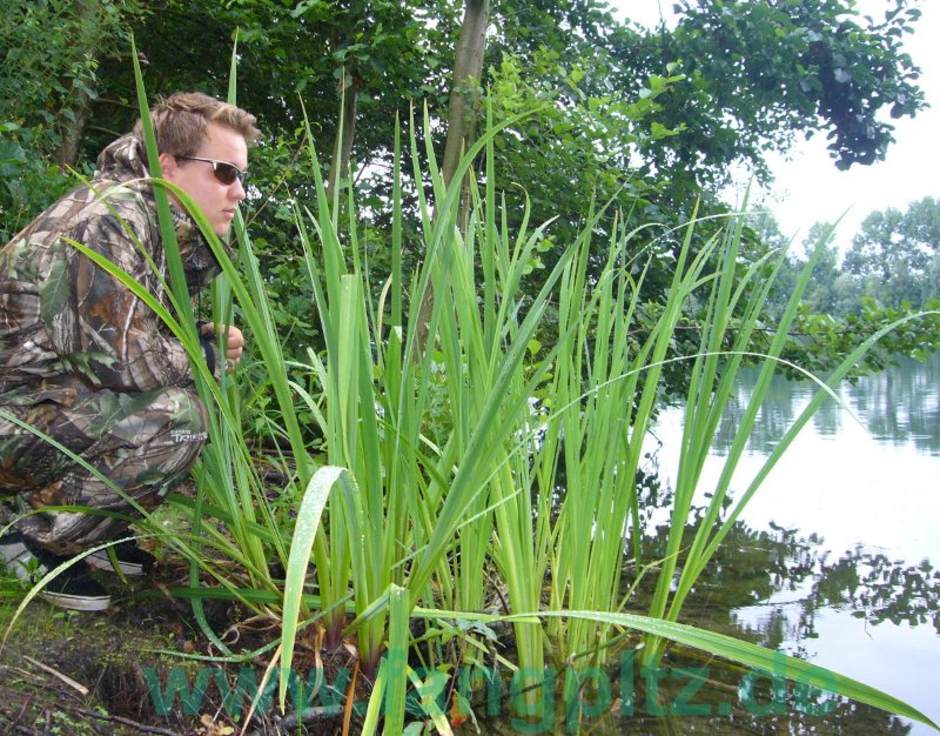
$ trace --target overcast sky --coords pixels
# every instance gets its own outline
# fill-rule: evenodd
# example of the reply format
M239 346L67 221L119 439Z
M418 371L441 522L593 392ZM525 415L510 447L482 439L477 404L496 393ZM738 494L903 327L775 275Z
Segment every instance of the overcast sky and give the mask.
M798 242L814 222L836 219L846 209L851 208L837 233L836 241L842 250L848 247L861 222L871 211L891 207L903 209L911 202L927 196L940 196L940 79L940 1L926 0L916 5L924 12L912 35L906 37L906 49L923 72L919 82L931 107L912 118L894 121L896 142L889 147L886 160L869 166L854 165L845 173L836 169L825 147L825 134L798 143L787 156L772 155L769 160L777 182L766 195L766 202L776 216L784 233L788 235L798 234ZM648 27L659 21L661 11L668 25L674 21L670 0L612 0L611 5L620 19L629 18ZM858 6L876 18L889 6L886 0L861 0Z

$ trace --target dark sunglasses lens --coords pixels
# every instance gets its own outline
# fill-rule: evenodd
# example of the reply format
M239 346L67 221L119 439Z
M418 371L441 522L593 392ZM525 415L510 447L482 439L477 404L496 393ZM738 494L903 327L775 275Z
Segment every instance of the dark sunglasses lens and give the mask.
M236 179L240 178L238 169L232 165L222 162L216 162L214 165L214 173L216 177L222 184L229 185L235 182Z

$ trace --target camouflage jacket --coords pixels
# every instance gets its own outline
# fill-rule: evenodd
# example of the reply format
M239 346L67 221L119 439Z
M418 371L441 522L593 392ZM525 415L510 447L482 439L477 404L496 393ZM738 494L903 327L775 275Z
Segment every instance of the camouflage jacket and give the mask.
M129 134L112 143L100 154L91 187L80 187L53 204L0 251L0 407L31 405L49 400L69 407L79 392L104 388L119 392L137 392L193 383L186 352L154 312L115 279L67 242L72 239L101 253L139 281L166 306L167 298L160 281L167 273L151 187L140 179L148 176L142 143ZM218 263L190 217L171 205L190 293L195 295L218 271ZM155 272L138 247L148 252L159 274Z

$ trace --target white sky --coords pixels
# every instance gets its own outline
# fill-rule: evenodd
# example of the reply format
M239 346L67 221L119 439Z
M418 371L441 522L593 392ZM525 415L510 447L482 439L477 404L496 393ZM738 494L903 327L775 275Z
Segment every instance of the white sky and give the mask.
M776 179L775 185L766 194L766 203L774 213L786 235L797 234L798 243L815 221L833 221L849 208L837 233L836 242L842 250L847 249L862 220L872 211L892 207L904 210L909 203L927 196L940 196L940 187L936 183L940 173L940 53L940 1L925 0L917 5L924 13L915 26L915 33L906 37L905 48L923 72L919 82L928 103L935 105L914 117L893 121L895 141L888 149L886 160L867 166L854 165L846 172L837 170L825 147L825 134L816 136L810 141L799 141L786 158L773 153L768 159ZM674 20L671 0L609 0L616 16L650 26L656 24L662 14L668 24ZM859 7L878 19L889 5L885 0L860 0Z

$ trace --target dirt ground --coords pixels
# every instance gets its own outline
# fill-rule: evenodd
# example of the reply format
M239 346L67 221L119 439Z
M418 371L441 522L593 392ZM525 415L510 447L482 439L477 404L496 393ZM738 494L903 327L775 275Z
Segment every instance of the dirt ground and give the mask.
M226 712L219 686L235 687L240 667L192 661L162 652L206 652L211 650L195 623L190 603L163 596L144 600L120 599L105 613L84 613L57 609L40 600L32 601L10 629L0 656L0 734L84 736L103 735L160 734L182 736L227 736L242 733L243 718ZM285 733L339 733L342 720L324 709L309 709L304 719L289 710L283 717L270 705L260 717L253 718L245 732L257 736ZM184 698L166 697L161 704L159 692L169 695L169 678L182 676L188 684L197 682L200 668L209 674L204 694L187 704ZM228 603L206 602L206 614L214 630L222 636L231 622L243 619ZM7 630L19 602L16 598L0 598L0 635ZM264 642L268 633L240 630L237 650L251 649ZM247 663L263 676L267 661ZM247 713L249 697L241 713Z

